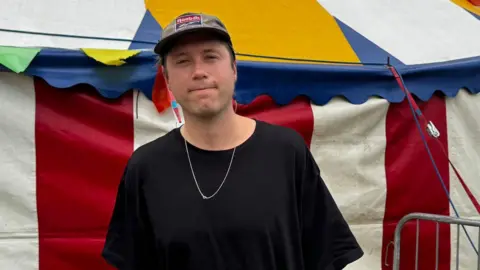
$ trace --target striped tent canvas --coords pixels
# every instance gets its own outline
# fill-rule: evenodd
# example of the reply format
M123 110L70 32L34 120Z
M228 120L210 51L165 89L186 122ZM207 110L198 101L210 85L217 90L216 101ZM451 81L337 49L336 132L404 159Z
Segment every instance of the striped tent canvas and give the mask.
M159 114L150 100L143 95L131 92L114 101L102 99L91 87L78 86L68 90L52 88L43 80L10 73L0 73L0 111L2 116L0 138L1 212L0 269L109 269L99 256L115 197L116 188L128 158L134 149L176 127L176 121L171 109ZM396 224L406 213L417 212L453 215L448 199L440 184L414 121L407 102L392 103L380 98L372 98L361 105L355 105L337 97L323 106L312 105L307 99L299 98L284 106L277 106L269 96L260 96L251 103L239 107L239 113L269 122L293 128L303 135L320 167L324 178L365 252L365 256L348 269L391 269L393 248L387 254L387 245L392 241ZM477 136L480 126L476 116L480 111L480 97L463 90L454 98L435 95L426 102L418 102L422 111L435 125L441 134L440 140L477 199L480 194L480 185L476 179L479 173L480 151ZM461 217L478 218L478 212L466 194L441 151L429 139L431 153ZM450 262L455 256L456 226L440 226L440 269L450 269ZM435 228L433 224L421 224L420 268L430 269L434 262ZM402 260L404 267L412 267L415 230L414 223L406 227ZM476 262L474 251L463 234L460 244L461 269L472 269ZM478 245L478 231L470 231L471 236Z

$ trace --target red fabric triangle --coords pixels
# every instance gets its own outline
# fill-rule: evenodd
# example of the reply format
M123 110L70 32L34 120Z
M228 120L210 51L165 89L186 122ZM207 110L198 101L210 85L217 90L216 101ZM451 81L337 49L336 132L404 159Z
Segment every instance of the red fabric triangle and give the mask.
M169 94L168 88L165 79L161 70L159 69L157 73L152 92L152 100L158 112L161 113L163 112L171 106L171 102L172 100Z

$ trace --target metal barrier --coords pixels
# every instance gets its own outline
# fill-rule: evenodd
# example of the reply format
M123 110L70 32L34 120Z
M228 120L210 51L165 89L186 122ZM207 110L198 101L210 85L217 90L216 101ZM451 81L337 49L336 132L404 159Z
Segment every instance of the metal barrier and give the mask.
M440 215L420 213L413 213L407 215L400 220L395 230L394 241L394 251L393 270L400 270L400 259L401 233L403 228L406 223L413 220L417 220L416 237L415 244L416 242L415 253L415 270L418 270L419 239L419 222L420 220L436 222L436 249L435 247L436 256L435 269L438 269L439 265L439 223L456 224L457 226L456 263L456 269L459 270L459 262L460 226L464 227L465 226L477 227L479 230L478 242L480 246L480 221L476 220L466 219ZM477 252L477 269L480 270L480 252Z

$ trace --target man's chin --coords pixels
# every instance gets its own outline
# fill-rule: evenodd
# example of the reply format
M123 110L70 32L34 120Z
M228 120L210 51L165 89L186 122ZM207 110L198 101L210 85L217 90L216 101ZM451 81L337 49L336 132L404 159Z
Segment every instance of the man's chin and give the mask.
M222 111L218 110L202 110L197 112L196 112L195 116L199 118L206 119L212 119L218 117L220 114L221 116Z
M197 108L191 111L190 114L193 116L204 119L208 119L210 118L212 119L217 117L222 114L225 110L220 108L208 107L200 107L202 108Z

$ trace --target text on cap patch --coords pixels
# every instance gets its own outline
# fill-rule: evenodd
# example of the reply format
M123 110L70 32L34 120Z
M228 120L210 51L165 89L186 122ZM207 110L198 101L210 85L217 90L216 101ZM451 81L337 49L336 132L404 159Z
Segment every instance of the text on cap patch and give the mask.
M176 19L176 25L175 27L176 31L186 27L189 27L197 25L202 25L202 20L201 16L197 15L185 15L187 16L183 16Z

